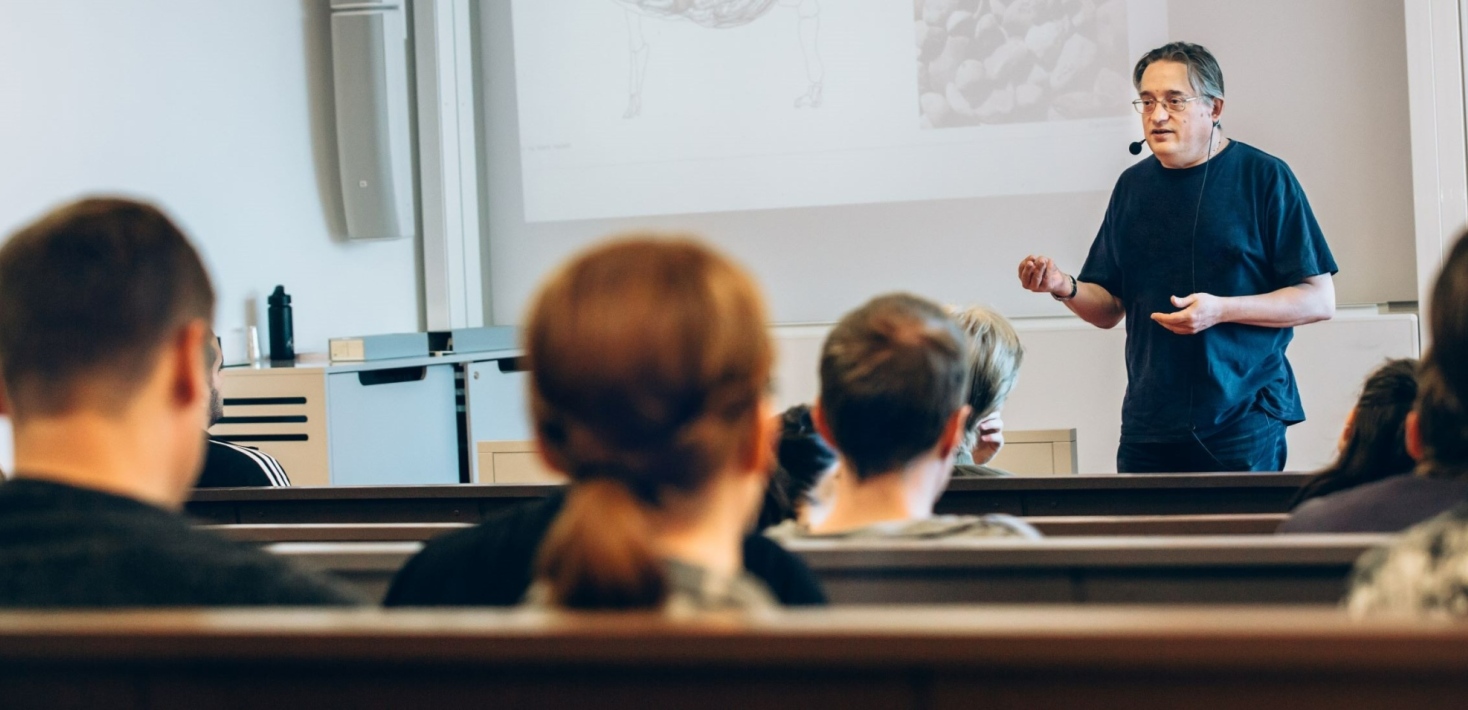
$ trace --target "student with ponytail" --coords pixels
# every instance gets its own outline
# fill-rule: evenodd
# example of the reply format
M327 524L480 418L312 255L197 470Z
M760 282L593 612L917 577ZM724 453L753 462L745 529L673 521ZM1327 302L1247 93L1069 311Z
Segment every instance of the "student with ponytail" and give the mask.
M687 239L628 238L597 247L572 260L545 283L530 309L523 338L530 367L530 406L537 442L547 464L570 479L566 494L511 511L473 529L435 540L399 573L386 600L387 605L503 605L518 602L577 609L719 609L822 602L820 591L805 565L767 540L746 534L761 501L772 467L772 410L766 395L774 357L763 303L750 276L719 255Z

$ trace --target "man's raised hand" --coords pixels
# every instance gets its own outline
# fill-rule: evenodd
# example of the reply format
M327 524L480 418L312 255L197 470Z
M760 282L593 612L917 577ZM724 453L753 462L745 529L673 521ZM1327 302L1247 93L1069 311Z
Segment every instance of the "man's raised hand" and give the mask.
M1029 291L1063 296L1070 293L1070 280L1053 262L1049 257L1037 255L1029 255L1020 263L1018 273L1022 286Z

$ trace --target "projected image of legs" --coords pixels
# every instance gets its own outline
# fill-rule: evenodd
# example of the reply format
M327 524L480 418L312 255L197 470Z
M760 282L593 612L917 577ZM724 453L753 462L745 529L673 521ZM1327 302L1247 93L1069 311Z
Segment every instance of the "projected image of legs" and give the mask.
M1129 113L1130 71L1126 0L914 0L920 122L923 128L944 128L996 124L1042 122L1125 115Z
M1168 0L493 0L491 19L513 31L512 42L498 38L496 72L514 69L513 89L497 95L492 122L517 126L523 216L528 223L807 208L1099 191L1110 188L1132 158L1118 147L1136 139L1130 60L1168 40Z
M709 29L729 29L747 24L763 16L776 7L794 10L798 24L799 39L804 57L807 84L803 93L796 97L793 105L798 108L817 108L821 106L824 81L824 66L819 53L818 37L820 22L820 0L612 0L625 8L628 37L629 66L628 101L623 118L633 118L641 114L643 91L651 47L644 34L642 24L644 17L666 20L685 20Z

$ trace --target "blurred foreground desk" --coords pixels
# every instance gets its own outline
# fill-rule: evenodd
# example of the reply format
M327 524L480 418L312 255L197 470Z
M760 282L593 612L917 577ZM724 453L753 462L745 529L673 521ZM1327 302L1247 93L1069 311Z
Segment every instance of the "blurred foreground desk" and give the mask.
M669 620L641 615L553 615L529 613L256 611L0 614L0 705L9 709L74 707L140 710L172 708L607 708L843 708L1076 708L1151 709L1460 708L1468 692L1468 626L1399 620L1352 622L1337 610L1254 608L1246 609L949 607L945 608L858 608Z

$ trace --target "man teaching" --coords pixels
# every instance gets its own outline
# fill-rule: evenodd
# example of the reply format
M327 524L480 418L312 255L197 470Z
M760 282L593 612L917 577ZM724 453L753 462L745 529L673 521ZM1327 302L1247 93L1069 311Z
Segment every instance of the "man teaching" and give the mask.
M1285 426L1305 420L1296 383L1285 353L1295 326L1330 319L1336 309L1332 276L1338 269L1301 187L1284 161L1225 136L1220 120L1224 105L1223 76L1215 58L1203 46L1178 42L1150 51L1137 63L1133 76L1146 144L1153 154L1124 171L1114 188L1103 222L1079 275L1066 275L1047 257L1032 254L1019 264L1019 278L1026 290L1050 294L1091 325L1109 329L1125 319L1128 385L1123 405L1118 472L1282 471L1286 460Z

